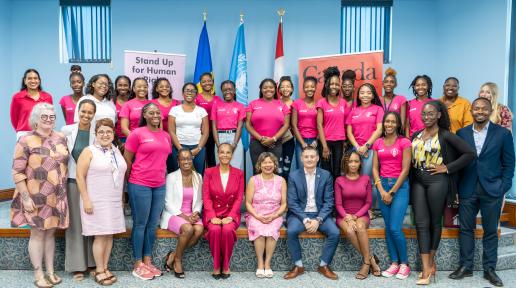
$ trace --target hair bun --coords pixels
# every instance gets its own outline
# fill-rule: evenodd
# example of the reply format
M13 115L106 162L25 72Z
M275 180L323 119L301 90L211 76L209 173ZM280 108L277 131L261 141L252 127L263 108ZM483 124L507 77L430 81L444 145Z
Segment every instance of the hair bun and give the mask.
M397 71L394 69L390 67L386 69L385 72L385 76L394 76L394 78L397 74Z
M324 75L324 78L327 79L331 78L331 77L335 76L339 77L340 76L340 72L337 66L331 66L327 68L323 71Z

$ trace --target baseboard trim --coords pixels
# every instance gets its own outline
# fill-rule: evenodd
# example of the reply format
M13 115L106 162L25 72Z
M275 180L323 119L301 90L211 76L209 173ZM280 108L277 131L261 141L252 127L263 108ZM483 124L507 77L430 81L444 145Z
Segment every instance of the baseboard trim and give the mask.
M0 192L0 202L3 201L7 201L12 200L14 193L14 188L9 188L7 189L1 189Z

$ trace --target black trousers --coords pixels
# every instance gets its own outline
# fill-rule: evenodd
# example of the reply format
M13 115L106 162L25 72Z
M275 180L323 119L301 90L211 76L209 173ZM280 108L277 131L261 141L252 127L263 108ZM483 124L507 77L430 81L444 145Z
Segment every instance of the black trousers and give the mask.
M416 169L412 169L413 174L411 186L411 196L412 206L415 218L416 229L419 246L419 252L422 254L429 254L431 250L437 250L440 242L442 229L441 222L443 215L449 188L449 180L447 174L442 174L430 175L430 172L420 170Z
M258 159L261 153L266 152L270 152L274 154L277 158L279 162L280 159L282 154L282 147L281 140L276 142L273 148L270 148L261 144L258 140L254 139L253 138L250 142L249 146L249 150L253 168L254 173L252 174L257 174L256 167L255 167ZM279 166L278 169L280 168Z
M341 176L341 162L343 155L344 151L344 147L345 141L343 140L339 140L337 141L326 141L330 152L330 156L328 160L325 160L322 156L323 154L322 149L322 145L319 141L318 146L320 158L320 167L328 171L332 174L334 181L337 177Z
M206 149L206 164L208 168L216 166L216 160L215 149L215 142L212 134L210 130L209 136L205 145Z
M282 144L282 153L280 161L281 172L281 176L286 180L288 180L288 178L291 166L293 161L293 157L295 149L295 142L294 138L291 139Z
M460 237L459 235L460 251L460 260L461 266L464 266L471 270L473 269L473 261L475 245L474 234L476 223L477 212L480 210L482 218L482 225L484 232L482 241L483 247L483 254L482 258L484 271L491 269L495 270L497 261L498 235L498 226L503 200L503 196L498 197L494 197L486 193L481 184L477 181L476 190L470 198L460 198L459 207Z

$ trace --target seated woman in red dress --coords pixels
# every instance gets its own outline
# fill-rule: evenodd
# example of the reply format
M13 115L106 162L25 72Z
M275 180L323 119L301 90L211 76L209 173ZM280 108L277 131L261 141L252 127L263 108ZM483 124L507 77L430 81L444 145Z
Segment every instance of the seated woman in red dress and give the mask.
M230 260L236 240L236 229L239 227L241 218L240 209L243 197L244 189L244 172L229 165L232 157L232 148L230 144L225 143L220 145L218 148L219 165L207 169L204 174L203 191L203 201L204 205L203 222L208 231L205 236L208 241L212 255L214 268L212 276L216 279L227 279L230 275Z

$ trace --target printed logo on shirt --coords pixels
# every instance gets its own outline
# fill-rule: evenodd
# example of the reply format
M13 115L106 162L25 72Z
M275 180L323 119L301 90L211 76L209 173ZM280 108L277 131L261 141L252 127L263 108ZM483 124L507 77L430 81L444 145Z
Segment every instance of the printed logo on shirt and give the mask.
M367 112L366 115L366 117L371 117L372 113L373 112Z
M238 108L233 108L232 110L233 114L237 114L238 112Z
M398 108L398 104L394 104L392 108L392 110L397 110Z
M143 107L136 107L131 110L136 111L142 110Z
M76 109L73 107L67 107L66 110L69 111L73 111Z
M143 139L141 142L142 144L147 143L154 142L154 138L146 138L148 139Z
M399 155L400 151L396 148L394 148L391 150L391 154L393 157L397 157L395 156Z
M408 111L413 111L417 110L417 108L412 108Z
M340 106L339 108L341 112L344 112L344 106Z

